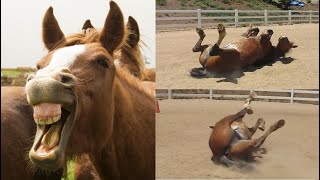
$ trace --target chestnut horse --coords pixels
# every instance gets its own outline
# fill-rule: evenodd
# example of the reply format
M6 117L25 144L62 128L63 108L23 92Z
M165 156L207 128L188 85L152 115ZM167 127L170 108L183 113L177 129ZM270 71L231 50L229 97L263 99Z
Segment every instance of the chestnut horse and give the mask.
M26 87L27 99L34 110L33 116L37 126L37 130L34 142L29 154L31 161L38 166L49 171L62 167L66 159L87 153L101 179L155 179L155 157L155 142L154 125L155 121L154 104L154 97L146 91L142 83L121 68L116 68L114 61L114 54L122 45L126 37L125 27L122 12L115 2L110 1L110 10L103 29L99 34L99 42L92 37L83 38L83 36L77 35L65 37L60 28L53 14L53 9L49 8L43 20L43 39L49 53L39 61L37 66L39 69L36 74L28 77Z
M1 159L1 179L4 180L23 179L28 180L60 180L64 169L60 169L53 173L48 173L41 170L30 164L28 159L27 152L32 146L32 139L35 135L36 127L35 123L33 123L33 116L32 118L33 111L32 106L29 105L26 98L24 88L22 87L1 87Z
M246 37L234 42L227 45L223 48L219 47L226 34L225 28L222 24L218 24L218 29L219 37L217 41L214 45L202 45L202 42L206 35L201 28L197 28L196 30L200 38L192 50L194 52L201 52L199 59L199 61L203 68L195 68L191 70L191 76L200 78L201 77L211 77L216 75L220 73L225 73L232 72L236 70L243 70L250 66L257 66L264 65L271 62L274 62L277 58L284 57L286 53L288 53L291 48L296 48L297 46L290 42L287 37L282 36L277 40L279 41L277 47L273 46L270 40L272 36L273 31L269 29L260 34L260 36L255 36L259 33L259 29L250 27L247 33L242 35Z
M259 151L261 146L269 135L273 132L280 128L284 126L285 121L281 119L270 126L269 130L263 135L257 139L252 139L252 137L258 128L264 131L264 120L261 118L258 119L254 127L248 128L246 124L242 120L247 113L252 115L253 111L249 105L254 98L255 94L253 92L246 101L246 103L241 111L233 115L227 116L219 121L213 126L209 126L212 130L209 140L209 146L211 150L213 155L211 160L216 163L222 163L228 166L234 165L238 166L242 166L241 161L248 161L254 159L253 153Z

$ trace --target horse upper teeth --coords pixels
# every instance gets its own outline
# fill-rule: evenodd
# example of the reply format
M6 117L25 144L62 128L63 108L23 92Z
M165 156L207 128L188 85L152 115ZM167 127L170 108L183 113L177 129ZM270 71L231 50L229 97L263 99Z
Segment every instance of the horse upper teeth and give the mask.
M43 118L34 118L34 119L37 124L46 125L52 124L60 120L61 116L59 114L58 116L46 118L47 119Z

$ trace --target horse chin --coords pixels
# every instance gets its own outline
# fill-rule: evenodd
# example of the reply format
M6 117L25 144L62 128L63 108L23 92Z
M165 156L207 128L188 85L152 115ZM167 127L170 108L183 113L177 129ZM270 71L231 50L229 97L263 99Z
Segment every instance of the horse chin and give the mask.
M39 167L46 170L51 171L64 167L66 161L65 154L68 142L73 125L76 118L77 103L75 101L72 105L65 109L62 104L61 113L61 118L57 122L50 124L41 124L37 123L37 129L34 142L32 147L29 153L29 157L32 162Z

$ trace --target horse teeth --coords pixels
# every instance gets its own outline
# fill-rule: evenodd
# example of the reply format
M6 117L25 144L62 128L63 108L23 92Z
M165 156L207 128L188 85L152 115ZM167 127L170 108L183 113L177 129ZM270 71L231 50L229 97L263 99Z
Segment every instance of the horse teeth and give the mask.
M58 116L46 118L47 119L43 118L34 118L34 119L36 123L36 124L45 125L49 125L54 123L60 120L61 116L59 114Z

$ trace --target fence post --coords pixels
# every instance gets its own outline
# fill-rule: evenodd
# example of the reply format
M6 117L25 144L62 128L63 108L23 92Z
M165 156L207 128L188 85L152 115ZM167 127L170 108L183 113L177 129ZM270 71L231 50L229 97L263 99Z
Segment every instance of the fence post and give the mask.
M269 24L268 23L268 17L267 10L264 10L264 17L265 25Z
M290 103L293 103L294 101L294 89L291 89L291 96Z
M210 97L211 101L213 97L213 91L214 90L210 89Z
M309 24L310 23L312 23L312 11L310 10Z
M288 12L289 13L288 16L289 25L293 24L292 23L292 19L291 21L292 15L291 17L292 13L290 9Z
M238 19L239 21L238 16L239 16L238 13L238 9L235 9L235 27L239 26L238 25Z
M199 9L198 8L197 13L198 27L201 28L202 28L201 25L202 25L201 22L201 9Z
M168 99L172 99L172 89L168 89Z

